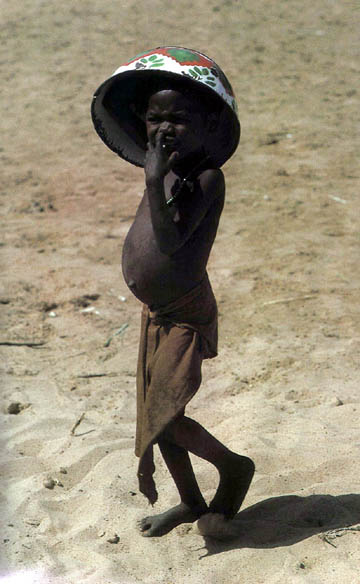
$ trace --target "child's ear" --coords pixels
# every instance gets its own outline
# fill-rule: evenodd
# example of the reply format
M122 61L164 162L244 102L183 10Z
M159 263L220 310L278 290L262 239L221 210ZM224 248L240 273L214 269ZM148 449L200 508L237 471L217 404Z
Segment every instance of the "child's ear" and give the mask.
M211 133L212 133L216 131L218 127L219 119L218 115L216 113L212 113L207 116L207 124L206 122L208 132Z

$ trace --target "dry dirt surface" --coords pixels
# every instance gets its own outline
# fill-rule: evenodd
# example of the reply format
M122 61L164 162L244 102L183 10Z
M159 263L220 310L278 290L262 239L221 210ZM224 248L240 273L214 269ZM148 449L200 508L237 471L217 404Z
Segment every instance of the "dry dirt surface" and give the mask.
M360 553L359 434L359 139L359 4L329 0L282 1L218 0L187 2L88 0L55 2L16 0L1 3L2 140L0 149L2 224L0 247L2 261L0 350L2 359L1 425L2 583L57 584L223 584L358 583ZM121 273L121 248L143 191L143 173L106 149L93 130L89 110L93 92L120 64L145 49L171 44L195 48L213 57L229 76L237 95L242 126L241 146L225 167L228 197L208 269L220 309L220 356L204 365L203 386L189 407L189 413L234 450L252 456L258 469L243 508L224 536L222 523L181 526L163 538L150 540L140 537L135 523L149 511L145 499L138 494L133 443L135 416L135 378L140 306L124 284ZM156 474L160 492L156 510L175 504L176 492L159 457ZM205 463L194 461L201 486L208 500L216 487L216 474Z

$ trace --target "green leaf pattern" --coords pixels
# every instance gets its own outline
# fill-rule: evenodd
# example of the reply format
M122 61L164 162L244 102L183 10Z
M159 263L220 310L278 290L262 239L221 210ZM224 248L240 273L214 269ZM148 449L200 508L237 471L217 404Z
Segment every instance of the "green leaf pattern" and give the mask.
M205 67L201 68L197 66L192 67L194 68L189 69L189 74L196 80L202 81L203 82L212 87L216 87L216 80L215 76L212 75L209 69Z
M201 81L212 87L216 87L216 78L208 68L195 65L189 69L188 73L196 80ZM163 55L158 54L154 54L148 57L142 57L136 64L136 68L160 68L164 66L164 60ZM184 58L188 56L188 54L185 55L183 50L181 57Z
M204 83L212 88L217 88L217 77L230 95L233 95L231 87L227 79L221 70L213 69L198 65L193 65L190 67L187 66L187 72L182 71L183 75L188 76L197 81ZM158 53L147 56L138 55L138 59L135 64L136 69L146 69L150 68L157 69L164 67L165 65L164 55ZM196 57L194 53L185 50L177 49L170 49L168 52L172 57L177 59L179 62L189 60L195 61ZM229 104L236 113L237 111L237 105L235 100L233 97Z
M148 57L144 57L140 59L139 63L143 64L140 66L144 67L155 68L160 68L164 66L164 60L162 55L155 54L157 55L152 55Z

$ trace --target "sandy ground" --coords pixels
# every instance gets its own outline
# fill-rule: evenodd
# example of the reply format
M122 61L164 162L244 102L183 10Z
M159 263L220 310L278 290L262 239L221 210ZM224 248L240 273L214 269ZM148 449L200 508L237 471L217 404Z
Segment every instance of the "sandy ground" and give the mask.
M359 5L329 0L175 2L166 7L158 0L51 2L26 0L2 3L2 96L1 193L3 225L1 236L2 271L0 348L2 357L1 429L2 584L200 584L301 584L357 584L360 580L359 407L359 169L356 164L359 145ZM225 69L237 93L243 130L241 147L224 169L227 180L227 201L208 269L220 309L220 348L218 358L205 364L203 386L187 411L231 448L254 458L258 469L242 510L229 527L232 540L214 539L224 535L220 522L181 526L163 538L150 540L139 536L135 523L149 511L146 501L137 491L136 460L133 451L135 412L134 386L140 306L124 285L120 270L121 247L143 190L143 172L123 162L103 146L92 127L89 112L92 92L117 66L143 50L166 43L194 47L212 56ZM176 503L176 492L161 460L157 457L158 511ZM210 500L216 486L216 473L207 464L194 460L204 495ZM56 485L51 490L43 485L51 478Z

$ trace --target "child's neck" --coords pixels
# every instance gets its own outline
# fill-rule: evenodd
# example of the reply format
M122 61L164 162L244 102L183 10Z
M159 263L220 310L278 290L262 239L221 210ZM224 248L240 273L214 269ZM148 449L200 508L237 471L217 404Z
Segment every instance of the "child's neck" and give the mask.
M201 166L202 161L205 161L208 157L204 149L202 149L196 152L195 152L176 163L173 169L174 173L181 178L188 176L194 169Z
M183 188L187 184L191 192L193 191L193 182L197 174L205 170L209 165L210 160L210 156L203 151L199 156L192 155L192 163L189 170L189 165L184 166L184 170L179 170L173 169L173 173L177 177L171 190L172 196L167 200L166 204L171 207L182 192Z

